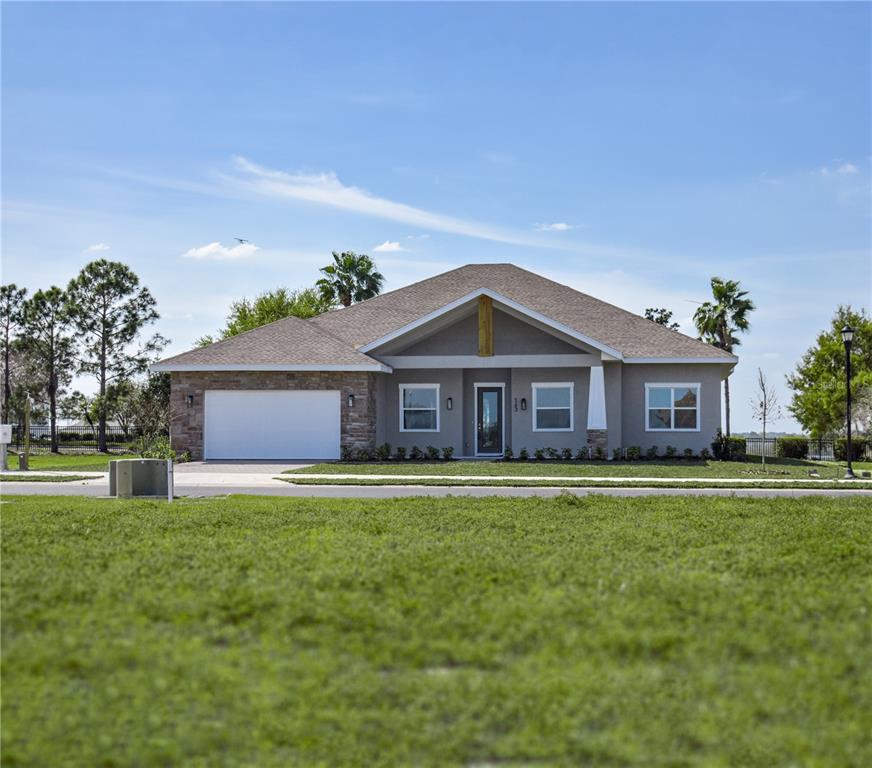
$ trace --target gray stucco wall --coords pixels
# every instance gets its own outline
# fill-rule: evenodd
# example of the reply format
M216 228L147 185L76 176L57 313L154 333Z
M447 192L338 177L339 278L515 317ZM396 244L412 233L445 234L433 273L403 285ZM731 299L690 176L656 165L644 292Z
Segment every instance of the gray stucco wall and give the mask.
M512 391L512 427L510 444L516 455L522 448L526 448L531 454L536 448L553 447L558 449L571 448L573 452L586 445L587 429L588 396L590 376L590 369L586 367L571 368L513 369L511 373ZM574 428L572 432L533 432L533 411L532 384L540 382L565 382L574 382ZM527 411L520 410L520 398L527 398ZM514 399L518 400L518 411L514 411Z
M704 447L708 448L721 422L721 380L728 367L716 364L682 365L659 364L625 364L622 371L622 447L639 446L644 450L656 444L662 454L668 445L674 446L679 452L691 447L696 453ZM700 432L646 432L645 383L700 383Z
M379 375L377 384L378 420L376 439L378 445L388 441L393 448L403 445L408 451L414 444L422 448L431 445L438 447L453 446L458 456L463 439L463 371L459 369L396 370L392 375ZM399 383L430 383L439 384L440 432L401 432L399 413ZM446 407L447 397L453 398L453 409L449 412Z
M494 309L494 353L498 355L513 354L578 354L585 351L510 315ZM476 355L478 351L478 314L472 314L452 325L391 354L414 355Z

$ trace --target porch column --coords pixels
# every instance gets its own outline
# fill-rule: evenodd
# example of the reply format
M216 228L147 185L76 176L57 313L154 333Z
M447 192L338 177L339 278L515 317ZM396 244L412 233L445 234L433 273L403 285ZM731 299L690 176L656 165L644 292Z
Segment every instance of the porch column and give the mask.
M590 375L587 426L587 442L592 455L599 450L603 451L603 458L607 450L607 426L606 405L604 381L604 370L602 365L590 366Z

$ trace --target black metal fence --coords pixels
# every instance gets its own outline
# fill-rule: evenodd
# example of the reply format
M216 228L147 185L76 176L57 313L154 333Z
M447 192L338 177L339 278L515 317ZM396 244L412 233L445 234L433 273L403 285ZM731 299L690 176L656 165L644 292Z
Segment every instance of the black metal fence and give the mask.
M97 428L81 427L56 427L59 452L80 453L98 450ZM136 441L140 436L140 429L133 427L123 428L116 425L106 425L106 446L108 451L121 451L133 448ZM51 450L51 431L49 425L31 425L30 430L30 449L32 453L47 452ZM12 425L12 441L9 446L9 451L23 451L25 432L21 425Z
M808 448L805 458L810 460L827 461L835 461L838 453L842 454L838 457L843 460L846 452L843 438L804 438ZM782 438L768 437L764 440L761 436L749 436L745 438L746 444L746 454L750 456L758 456L775 457L779 456L778 443ZM854 442L852 450L856 456L855 460L872 460L872 445L867 441L858 437ZM786 438L792 442L798 438ZM837 444L841 446L841 450L837 449Z

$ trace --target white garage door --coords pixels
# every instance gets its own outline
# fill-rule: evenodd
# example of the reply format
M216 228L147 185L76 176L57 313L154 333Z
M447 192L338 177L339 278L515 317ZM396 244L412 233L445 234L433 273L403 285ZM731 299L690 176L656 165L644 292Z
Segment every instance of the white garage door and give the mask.
M317 390L207 390L205 394L204 437L204 455L207 459L339 459L340 433L340 392Z

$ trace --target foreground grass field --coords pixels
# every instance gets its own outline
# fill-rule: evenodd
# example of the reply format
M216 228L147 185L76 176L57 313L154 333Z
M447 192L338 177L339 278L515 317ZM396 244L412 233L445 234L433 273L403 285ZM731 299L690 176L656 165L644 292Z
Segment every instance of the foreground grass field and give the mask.
M479 461L423 462L416 461L373 463L359 462L334 462L287 470L286 474L304 473L327 474L386 474L446 475L529 476L541 475L569 477L578 476L618 477L765 478L809 478L809 472L813 471L828 479L842 478L845 467L833 462L817 462L786 459L767 459L765 472L758 458L742 462L682 459L642 461L529 461L525 462ZM859 470L865 466L859 464L854 467Z
M613 498L568 496L557 499L407 499L386 501L237 498L155 503L7 496L2 507L3 765L263 766L352 765L867 766L872 761L872 503L859 499Z

